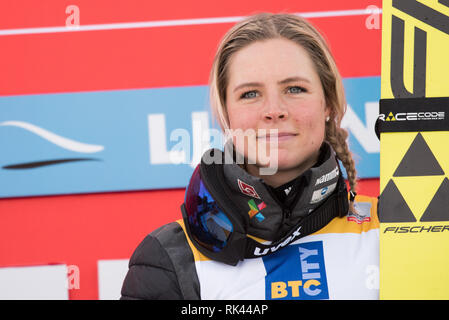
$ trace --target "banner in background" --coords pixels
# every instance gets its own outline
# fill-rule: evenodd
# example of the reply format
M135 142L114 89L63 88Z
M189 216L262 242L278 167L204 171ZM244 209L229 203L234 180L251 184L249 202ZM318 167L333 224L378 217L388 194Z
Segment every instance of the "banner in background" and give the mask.
M152 189L181 188L186 186L193 170L204 151L212 147L222 148L223 143L219 125L210 115L207 86L184 87L33 95L0 97L0 197L10 197ZM380 77L375 77L343 79L347 95L348 109L342 124L350 133L349 141L351 149L355 155L359 177L379 177L379 142L374 131L374 124L378 115L378 103L380 91Z

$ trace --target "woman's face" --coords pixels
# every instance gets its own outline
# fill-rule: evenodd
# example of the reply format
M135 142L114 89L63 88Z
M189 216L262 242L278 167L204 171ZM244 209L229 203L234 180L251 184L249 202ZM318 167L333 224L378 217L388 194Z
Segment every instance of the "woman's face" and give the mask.
M247 158L258 144L266 143L265 152L269 153L269 161L273 164L273 157L277 157L276 163L278 170L284 170L293 169L299 166L311 167L316 162L320 147L324 139L326 118L329 114L329 110L326 106L324 94L319 77L308 54L303 47L289 40L283 39L271 39L266 41L253 43L237 52L231 57L228 76L229 82L226 92L227 110L231 132L239 128L244 132L254 132L254 136L247 138L245 147L234 142L237 151ZM260 166L267 161L258 156L254 161ZM278 129L278 135L270 135L270 129Z

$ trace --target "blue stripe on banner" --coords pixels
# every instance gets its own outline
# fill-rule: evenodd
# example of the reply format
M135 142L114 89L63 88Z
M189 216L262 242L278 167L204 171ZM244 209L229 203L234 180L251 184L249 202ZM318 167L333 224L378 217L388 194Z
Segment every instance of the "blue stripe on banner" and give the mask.
M359 178L370 178L379 177L380 167L380 144L375 132L375 123L378 117L379 111L380 87L380 77L365 77L363 78L347 78L343 80L346 94L347 104L348 105L346 113L342 121L341 126L349 131L349 136L348 143L356 164L357 173Z
M186 186L194 167L205 149L222 146L221 136L218 132L218 124L210 118L207 86L111 91L17 96L0 97L0 197L7 197L151 189L182 188ZM358 169L360 177L379 177L378 142L374 132L368 125L377 118L380 82L380 77L345 79L344 83L348 94L349 120L346 125L351 132L350 141L352 149L361 158ZM213 129L210 136L201 134L208 129Z

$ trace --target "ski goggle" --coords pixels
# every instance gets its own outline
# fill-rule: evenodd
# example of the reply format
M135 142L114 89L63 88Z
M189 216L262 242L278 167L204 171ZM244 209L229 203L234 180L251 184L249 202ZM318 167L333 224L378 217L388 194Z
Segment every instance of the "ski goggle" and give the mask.
M232 223L206 188L201 177L198 165L194 172L185 196L185 208L187 219L191 234L198 243L202 246L213 252L219 252L227 245L229 237L232 233L234 228Z

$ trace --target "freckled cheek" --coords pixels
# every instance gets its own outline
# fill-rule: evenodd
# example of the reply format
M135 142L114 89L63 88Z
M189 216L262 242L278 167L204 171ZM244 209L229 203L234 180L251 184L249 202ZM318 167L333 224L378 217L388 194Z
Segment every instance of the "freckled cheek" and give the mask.
M309 131L313 126L314 122L312 118L305 114L301 114L303 115L299 115L296 117L294 119L295 126L301 133Z
M324 125L319 117L307 115L305 113L304 115L294 118L295 127L296 127L301 136L307 136L311 138L316 137L320 140L321 132L322 131L324 131Z
M252 128L256 128L257 121L256 117L253 113L245 111L236 112L234 111L229 113L229 117L230 127L232 129L241 129L243 130Z

